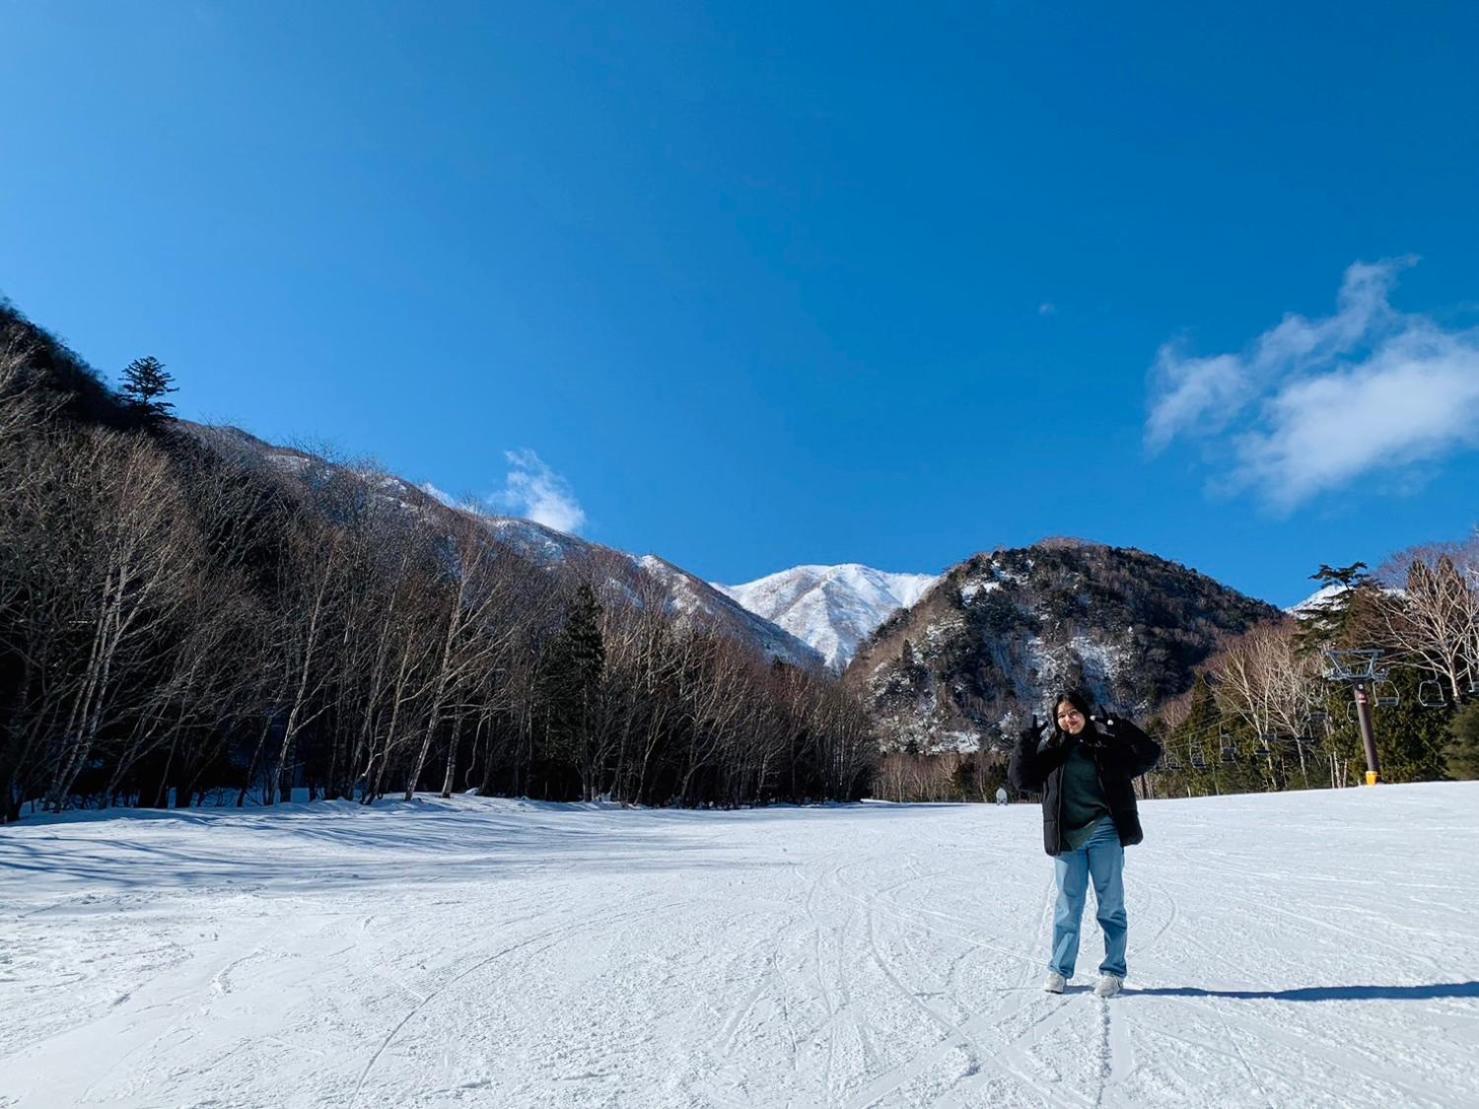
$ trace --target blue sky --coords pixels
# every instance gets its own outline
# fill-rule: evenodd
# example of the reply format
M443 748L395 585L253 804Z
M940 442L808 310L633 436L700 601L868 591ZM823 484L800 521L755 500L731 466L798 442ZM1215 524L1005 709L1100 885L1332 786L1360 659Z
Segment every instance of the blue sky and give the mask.
M177 374L181 415L234 423L264 437L373 456L402 476L573 526L592 540L665 557L712 580L740 582L798 563L856 561L890 570L937 571L980 550L1066 533L1154 551L1280 604L1302 598L1319 562L1373 561L1415 542L1463 537L1479 520L1479 147L1479 9L1460 4L1164 6L1000 3L934 6L11 3L0 5L7 40L0 92L0 292L107 374L150 352Z

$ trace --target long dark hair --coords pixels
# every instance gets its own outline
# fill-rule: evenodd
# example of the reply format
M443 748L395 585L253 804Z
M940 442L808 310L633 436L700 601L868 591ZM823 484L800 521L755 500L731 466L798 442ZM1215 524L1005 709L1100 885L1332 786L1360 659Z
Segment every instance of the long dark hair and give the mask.
M1063 732L1058 722L1058 709L1065 702L1069 703L1083 715L1086 721L1085 728L1079 735L1080 740L1097 736L1097 729L1092 718L1091 702L1085 693L1078 689L1066 689L1055 695L1051 703L1050 719L1057 739L1061 741L1068 734Z

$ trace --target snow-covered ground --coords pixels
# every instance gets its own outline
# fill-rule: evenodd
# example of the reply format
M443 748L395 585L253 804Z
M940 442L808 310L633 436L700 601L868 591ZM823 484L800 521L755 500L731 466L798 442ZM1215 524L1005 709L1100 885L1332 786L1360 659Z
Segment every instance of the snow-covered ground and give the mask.
M1101 946L1091 919L1073 992L1060 998L1040 992L1053 887L1034 806L860 806L719 813L632 811L461 798L451 802L76 817L0 829L0 1106L971 1106L1390 1106L1479 1105L1479 783L1145 804L1146 843L1128 852L1131 992L1106 1004L1086 992Z

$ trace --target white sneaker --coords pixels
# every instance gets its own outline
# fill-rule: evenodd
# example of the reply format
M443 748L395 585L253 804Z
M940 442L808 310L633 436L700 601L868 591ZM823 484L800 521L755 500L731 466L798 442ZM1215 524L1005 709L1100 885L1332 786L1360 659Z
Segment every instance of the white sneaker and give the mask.
M1096 996L1100 998L1110 998L1122 991L1123 979L1119 976L1111 974L1102 974L1094 990Z
M1044 983L1043 989L1047 992L1058 994L1064 993L1067 982L1067 980L1063 975L1050 971Z

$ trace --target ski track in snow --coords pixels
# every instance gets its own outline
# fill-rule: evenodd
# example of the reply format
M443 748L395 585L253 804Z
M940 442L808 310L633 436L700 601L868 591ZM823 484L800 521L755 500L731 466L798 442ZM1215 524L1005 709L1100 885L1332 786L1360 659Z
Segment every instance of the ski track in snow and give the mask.
M837 806L722 813L639 811L487 799L160 813L79 814L0 828L0 1106L397 1107L401 1106L888 1107L1455 1106L1479 1104L1479 911L1479 782L1144 803L1147 842L1127 852L1130 975L1123 996L1104 1002L1090 992L1102 945L1089 905L1077 977L1063 997L1042 993L1054 891L1035 806Z

